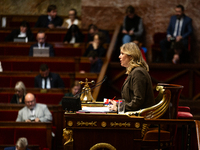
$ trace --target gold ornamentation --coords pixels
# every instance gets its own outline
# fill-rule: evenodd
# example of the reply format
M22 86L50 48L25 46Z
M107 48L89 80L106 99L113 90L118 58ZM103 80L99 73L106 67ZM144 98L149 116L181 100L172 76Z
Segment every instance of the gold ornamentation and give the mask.
M116 150L116 148L110 144L108 143L98 143L96 144L89 149L92 150L103 149Z
M106 127L107 123L104 121L102 121L101 124L102 127Z
M144 109L138 110L140 111L127 112L126 114L129 116L141 116L145 118L146 119L157 119L161 117L167 110L168 109L171 97L171 91L169 89L165 89L164 86L158 86L157 85L156 90L160 92L159 93L155 100L157 103L158 101L158 103L150 107ZM149 124L143 124L142 133L141 132L142 138L148 130L149 126Z
M140 123L138 122L136 122L135 125L136 128L139 128L140 127Z
M89 84L93 84L94 86L95 82L93 80L90 82L89 83L87 77L85 82L81 81L80 80L79 84L85 84L83 88L82 89L82 90L81 94L82 92L80 99L82 103L92 102L96 102L97 101L93 99L95 98L93 98L91 93L91 89L89 85Z
M86 122L82 121L78 121L77 124L79 126L98 126L96 124L97 122L96 121Z
M73 126L73 122L72 121L69 121L67 122L68 126L71 126L69 127Z
M127 124L127 122L121 123L122 122L118 123L116 122L112 122L110 123L111 127L118 127L116 126L122 127L122 126L126 127L130 127L132 125L128 122Z
M63 144L65 145L71 142L73 142L73 132L74 131L70 130L63 129L63 138L65 143Z

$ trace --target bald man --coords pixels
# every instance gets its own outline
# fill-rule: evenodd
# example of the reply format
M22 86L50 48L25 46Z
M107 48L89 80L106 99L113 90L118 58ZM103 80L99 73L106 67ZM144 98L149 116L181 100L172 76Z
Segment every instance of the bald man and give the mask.
M47 107L48 106L44 104L36 103L36 101L35 96L31 93L27 93L25 97L25 104L26 106L24 107L20 110L19 110L17 119L15 120L18 122L51 122L52 120L52 115Z

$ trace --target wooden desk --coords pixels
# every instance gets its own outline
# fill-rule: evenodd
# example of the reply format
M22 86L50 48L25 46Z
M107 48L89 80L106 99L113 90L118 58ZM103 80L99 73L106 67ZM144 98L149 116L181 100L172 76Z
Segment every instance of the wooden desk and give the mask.
M0 122L0 133L1 145L10 144L15 144L17 139L20 137L25 137L28 139L28 143L32 145L40 145L41 148L48 148L51 150L52 134L52 128L51 130L52 124L50 123L35 123L17 122ZM38 134L41 133L41 135Z
M73 133L73 141L64 146L74 150L85 149L89 150L91 147L98 143L108 143L115 147L118 150L127 150L129 149L140 150L141 135L142 123L145 120L141 117L129 117L125 115L109 114L95 114L87 113L73 114L65 113L66 126L66 130L69 131L71 130Z

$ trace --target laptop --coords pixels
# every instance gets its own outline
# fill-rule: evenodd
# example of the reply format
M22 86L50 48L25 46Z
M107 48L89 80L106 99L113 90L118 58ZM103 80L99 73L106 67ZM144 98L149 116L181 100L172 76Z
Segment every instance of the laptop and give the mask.
M33 47L33 57L49 57L49 47L40 47L42 48L37 47Z
M28 42L28 41L27 37L16 37L18 38L14 38L14 42Z

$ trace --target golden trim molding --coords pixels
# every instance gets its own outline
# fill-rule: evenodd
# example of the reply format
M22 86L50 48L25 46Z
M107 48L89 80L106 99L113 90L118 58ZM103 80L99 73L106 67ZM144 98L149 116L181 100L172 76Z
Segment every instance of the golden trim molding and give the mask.
M119 123L115 122L110 122L111 127L118 127L116 126L122 127L122 126L126 127L130 127L131 125L131 123L129 122L120 123L122 122Z
M82 121L78 121L77 124L77 126L98 126L96 125L97 121L86 122Z

